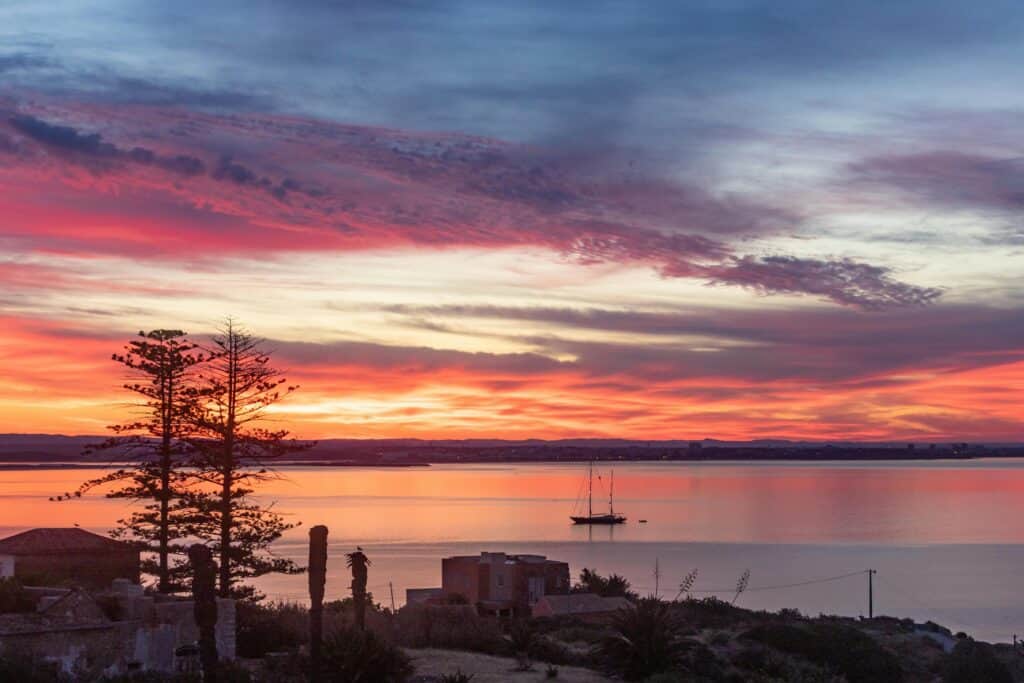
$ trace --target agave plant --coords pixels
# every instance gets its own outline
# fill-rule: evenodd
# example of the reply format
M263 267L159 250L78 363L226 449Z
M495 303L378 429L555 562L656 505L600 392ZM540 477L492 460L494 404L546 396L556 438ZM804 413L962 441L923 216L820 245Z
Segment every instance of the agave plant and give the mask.
M382 639L372 631L346 625L330 633L325 639L323 645L321 679L331 683L400 683L411 676L413 668L409 659L401 649Z
M677 668L681 663L685 650L684 644L676 637L673 619L669 604L655 598L646 598L638 601L634 606L621 610L614 616L611 625L613 633L599 644L598 653L609 668L628 680L641 680L653 675Z

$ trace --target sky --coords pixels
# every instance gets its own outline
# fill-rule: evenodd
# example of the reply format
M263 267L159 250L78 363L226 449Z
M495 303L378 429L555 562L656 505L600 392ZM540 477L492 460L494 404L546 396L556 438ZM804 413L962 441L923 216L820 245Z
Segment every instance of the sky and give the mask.
M0 432L99 434L126 412L123 374L109 358L141 329L181 328L202 341L229 315L262 338L298 391L270 415L302 437L747 439L766 438L938 441L1024 441L1024 146L1019 133L1023 118L1024 8L1017 3L730 0L646 2L343 1L15 2L0 4L0 363Z

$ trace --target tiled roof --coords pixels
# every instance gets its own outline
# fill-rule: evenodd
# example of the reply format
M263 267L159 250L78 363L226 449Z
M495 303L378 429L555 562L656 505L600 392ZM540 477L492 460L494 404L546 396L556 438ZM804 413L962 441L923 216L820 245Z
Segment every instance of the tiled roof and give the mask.
M82 552L124 551L132 549L129 544L111 539L77 528L36 528L0 540L0 554L18 555L59 554Z

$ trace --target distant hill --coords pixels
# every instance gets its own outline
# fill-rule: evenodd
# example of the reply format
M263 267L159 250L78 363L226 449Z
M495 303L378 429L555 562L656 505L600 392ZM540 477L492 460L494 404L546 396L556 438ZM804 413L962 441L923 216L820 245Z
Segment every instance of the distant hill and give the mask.
M592 460L860 460L906 459L911 460L976 457L1024 457L1024 443L939 444L895 442L819 442L770 439L752 441L692 440L641 440L579 438L554 440L529 439L525 440L477 439L453 440L397 439L326 439L315 443L312 448L299 454L294 460L323 464L390 465L459 462L583 461ZM105 436L76 436L33 434L0 434L0 462L44 462L103 463L111 457L105 454L82 455L85 447L103 440Z

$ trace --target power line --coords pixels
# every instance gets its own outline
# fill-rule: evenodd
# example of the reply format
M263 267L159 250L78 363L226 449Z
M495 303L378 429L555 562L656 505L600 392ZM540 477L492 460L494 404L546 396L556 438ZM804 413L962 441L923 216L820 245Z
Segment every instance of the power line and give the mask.
M860 570L855 572L834 576L786 584L750 587L746 588L744 592L748 592L774 590L792 588L815 584L830 582L848 578L865 574L868 570ZM733 593L737 589L734 587L723 589L709 589L691 590L690 593Z

